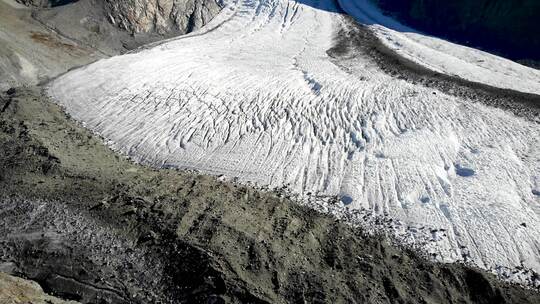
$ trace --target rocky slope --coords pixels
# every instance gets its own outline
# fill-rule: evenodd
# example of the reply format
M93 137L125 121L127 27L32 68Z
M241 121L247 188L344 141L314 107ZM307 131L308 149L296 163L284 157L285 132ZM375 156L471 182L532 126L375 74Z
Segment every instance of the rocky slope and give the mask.
M18 2L28 6L41 7L56 7L68 4L75 5L81 5L76 2L87 2L93 8L100 8L102 14L108 21L132 34L139 33L143 33L156 32L160 34L165 34L171 32L180 33L184 33L192 31L201 27L213 18L221 9L221 0L215 0L107 0L103 1L83 0L79 1L67 0L17 0ZM72 18L77 16L69 16ZM63 10L64 8L56 10Z
M148 0L124 1L80 0L67 5L57 6L50 9L38 9L33 14L34 18L54 31L81 43L96 48L107 55L115 55L148 43L184 34L198 29L209 22L221 9L221 0Z
M22 279L0 272L0 303L7 304L78 304L74 301L65 301L46 294L38 284L32 281Z
M0 1L0 90L6 90L10 87L28 84L33 85L51 78L74 67L84 65L104 57L102 53L89 46L67 38L48 28L32 17L32 10L20 5L16 5L7 1Z
M220 0L173 0L119 1L85 0L76 1L26 0L18 1L32 8L27 8L10 0L0 1L0 89L5 90L10 87L43 82L72 68L90 63L104 57L117 55L145 44L183 34L197 29L209 22L221 9Z
M416 28L431 34L448 38L474 47L478 47L498 53L515 60L531 59L536 61L540 60L540 36L536 35L538 27L538 22L537 18L540 13L540 2L533 0L507 1L503 0L460 0L454 1L422 0L374 0L382 8L406 23Z

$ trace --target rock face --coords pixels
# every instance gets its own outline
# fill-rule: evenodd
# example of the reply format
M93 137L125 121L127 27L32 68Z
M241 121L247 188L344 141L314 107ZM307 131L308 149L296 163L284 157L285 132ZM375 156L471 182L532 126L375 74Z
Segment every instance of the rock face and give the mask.
M106 0L106 9L111 22L132 33L146 33L154 31L160 33L166 33L172 31L189 32L202 26L212 19L221 9L220 0L128 0Z
M449 1L427 0L375 0L382 9L394 15L400 20L422 31L475 47L479 47L502 55L511 59L518 60L530 59L535 60L540 60L540 36L536 35L538 26L537 17L540 13L540 2L533 0L506 1L502 0L461 0Z
M55 7L74 2L81 2L76 5L81 6L90 5L93 12L97 8L103 7L103 13L108 21L122 29L127 30L130 34L149 33L157 33L163 35L169 33L177 33L182 34L200 28L213 18L221 9L222 5L221 0L108 0L96 2L92 0L72 1L74 0L16 0L24 5L36 7Z

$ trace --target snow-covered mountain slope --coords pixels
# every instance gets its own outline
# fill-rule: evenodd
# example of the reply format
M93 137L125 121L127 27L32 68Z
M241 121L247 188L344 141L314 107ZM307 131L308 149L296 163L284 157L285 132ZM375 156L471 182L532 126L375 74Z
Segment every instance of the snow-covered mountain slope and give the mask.
M540 94L540 70L533 69L479 50L451 43L435 37L424 35L382 14L370 0L338 0L342 8L349 14L364 24L369 24L382 42L387 46L402 56L428 68L434 71L457 76L470 81L486 84L492 86L535 94Z
M337 62L328 55L340 30L352 25L339 15L335 1L239 0L226 2L226 8L202 30L138 52L103 60L66 74L50 84L48 93L76 119L107 139L114 149L128 154L136 160L157 166L186 168L235 177L242 181L277 187L286 186L298 194L339 195L345 209L366 209L398 219L408 227L409 242L414 243L426 230L432 240L423 247L444 261L468 260L488 269L521 266L540 271L540 129L537 124L508 113L387 75L367 57L358 55ZM476 62L470 63L469 53L459 53L466 57L459 62L466 69L477 70ZM461 51L459 47L440 41L448 51L438 50L452 56ZM471 49L472 54L497 63L503 60ZM485 69L486 79L499 77L494 63L493 70ZM523 84L529 72L509 64L516 74L524 71Z

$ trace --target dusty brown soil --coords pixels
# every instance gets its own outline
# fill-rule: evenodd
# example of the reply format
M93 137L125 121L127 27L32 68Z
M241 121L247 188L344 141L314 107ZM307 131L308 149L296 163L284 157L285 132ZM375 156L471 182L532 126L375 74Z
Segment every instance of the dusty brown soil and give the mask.
M51 34L47 33L37 32L31 31L30 36L33 41L44 45L50 48L57 49L61 49L65 51L69 52L73 54L78 52L88 54L88 52L74 44L63 42Z

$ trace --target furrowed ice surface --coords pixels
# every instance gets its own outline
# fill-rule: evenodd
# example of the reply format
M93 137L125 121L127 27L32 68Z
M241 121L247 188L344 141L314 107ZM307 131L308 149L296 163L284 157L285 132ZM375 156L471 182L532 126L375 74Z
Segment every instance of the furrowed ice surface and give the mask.
M427 230L432 240L423 247L442 261L468 260L488 269L523 266L540 272L540 128L534 123L497 109L464 100L386 75L370 59L357 56L337 65L327 54L338 31L346 25L340 16L333 1L252 0L248 1L228 1L222 13L200 31L138 52L100 61L62 76L50 85L49 92L73 117L110 141L112 148L130 155L133 159L156 166L195 169L272 187L286 186L298 194L339 195L344 208L365 209L397 219L408 225L409 242L414 243L416 233ZM532 72L509 64L510 73L523 73L525 89L536 91ZM462 50L440 40L440 51L453 55ZM499 79L499 71L484 69L488 80ZM503 60L474 50L474 55L496 62ZM472 59L466 57L459 63L476 72L478 66L465 63Z

